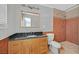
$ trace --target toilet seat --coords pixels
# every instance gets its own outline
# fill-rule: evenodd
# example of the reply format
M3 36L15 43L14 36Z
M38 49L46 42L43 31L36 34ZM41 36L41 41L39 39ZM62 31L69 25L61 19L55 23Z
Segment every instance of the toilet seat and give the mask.
M51 41L50 45L53 47L57 48L61 48L61 44L55 41Z

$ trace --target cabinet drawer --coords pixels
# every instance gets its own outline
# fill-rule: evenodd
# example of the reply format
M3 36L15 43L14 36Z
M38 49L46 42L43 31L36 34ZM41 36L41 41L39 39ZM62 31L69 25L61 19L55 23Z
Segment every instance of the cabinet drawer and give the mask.
M46 42L47 40L47 38L40 38L39 41L42 42Z
M17 48L21 47L21 41L9 41L8 43L8 47L13 48Z

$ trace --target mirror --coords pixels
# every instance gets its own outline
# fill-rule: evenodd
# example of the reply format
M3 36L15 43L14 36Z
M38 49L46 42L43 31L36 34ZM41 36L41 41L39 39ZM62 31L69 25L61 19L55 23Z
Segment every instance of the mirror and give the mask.
M36 28L40 27L40 15L38 13L28 12L22 12L22 18L21 23L21 27L22 27L35 28Z

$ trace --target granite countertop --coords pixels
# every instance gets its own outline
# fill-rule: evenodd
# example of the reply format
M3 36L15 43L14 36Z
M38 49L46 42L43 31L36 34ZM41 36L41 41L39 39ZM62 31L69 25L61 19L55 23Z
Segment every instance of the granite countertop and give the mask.
M11 38L8 40L21 40L30 39L37 38L48 37L45 35L42 35L38 36L29 36L21 37Z
M47 37L47 35L45 35L41 32L31 32L27 33L16 33L10 36L9 35L9 40L22 40L34 38L38 38Z

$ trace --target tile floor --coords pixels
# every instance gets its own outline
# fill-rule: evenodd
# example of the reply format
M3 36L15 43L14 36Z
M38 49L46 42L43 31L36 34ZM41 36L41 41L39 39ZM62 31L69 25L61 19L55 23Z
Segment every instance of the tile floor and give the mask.
M79 54L79 45L77 45L73 43L66 41L64 42L61 43L61 44L63 48L63 49L60 50L60 54ZM50 50L49 53L49 54L53 54Z

